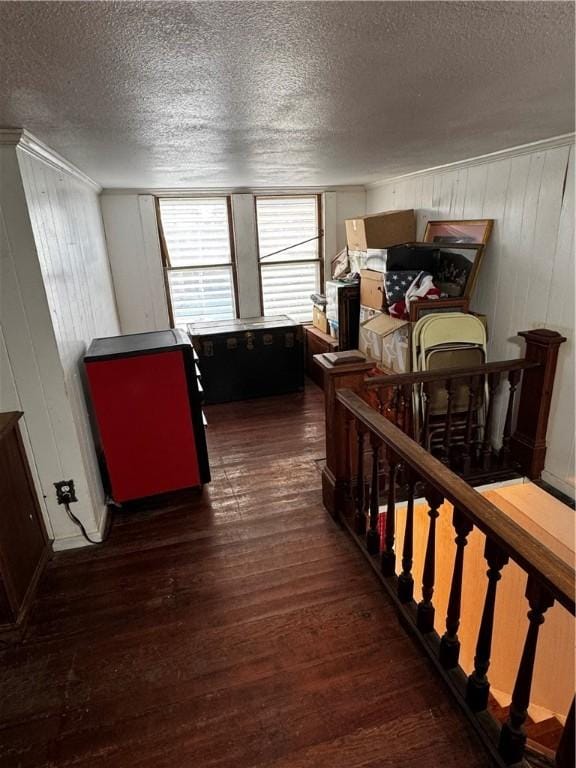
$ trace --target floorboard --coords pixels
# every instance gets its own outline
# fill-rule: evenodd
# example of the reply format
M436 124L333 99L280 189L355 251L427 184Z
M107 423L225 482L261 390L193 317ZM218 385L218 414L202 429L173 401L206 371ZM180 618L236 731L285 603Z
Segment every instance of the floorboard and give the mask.
M482 768L491 764L464 718L454 706L423 654L405 634L380 587L352 543L322 509L319 466L325 454L322 392L312 384L302 394L208 407L210 453L213 481L201 495L116 513L108 541L103 546L56 554L43 579L23 644L0 651L0 765L4 768L189 768L402 768L444 766Z

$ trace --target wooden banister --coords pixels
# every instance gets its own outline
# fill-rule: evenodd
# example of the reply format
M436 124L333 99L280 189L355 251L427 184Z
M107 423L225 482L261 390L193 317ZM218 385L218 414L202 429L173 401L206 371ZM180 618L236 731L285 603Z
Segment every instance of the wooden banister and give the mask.
M370 361L339 368L323 360L326 400L327 461L323 473L324 505L341 520L365 555L400 614L417 637L499 765L517 763L523 756L531 726L525 713L530 702L539 628L547 608L555 601L574 616L576 599L575 570L478 492L472 486L526 475L535 480L544 466L547 426L558 351L564 338L553 331L532 331L521 334L526 340L526 358L489 363L474 367L377 376ZM508 720L500 729L488 715L491 657L494 639L501 631L495 615L497 585L502 569L512 559L528 577L528 624L522 657L518 668ZM474 528L485 535L485 594L473 666L464 670L458 665L466 535ZM436 564L449 553L437 550L436 522L445 527L441 503L443 498L453 506L456 539L444 634L440 638L435 620ZM556 752L557 768L573 765L573 709ZM415 534L425 545L425 553L419 548L417 565L422 577L421 601L415 604L413 567ZM397 568L396 517L405 514L400 573ZM426 498L429 508L427 522L415 515L414 495ZM372 447L371 472L367 467L367 445ZM404 512L395 505L398 498L407 501ZM461 634L468 646L472 638L469 633Z
M399 374L395 374L369 377L365 379L365 384L368 389L374 389L382 387L404 386L429 382L440 382L450 379L463 379L484 374L497 373L503 373L511 371L521 371L540 367L541 363L522 358L484 364L480 366L461 368L450 368L436 369L432 371L421 371Z
M515 469L534 481L539 479L545 466L547 429L560 344L567 340L560 333L546 329L535 329L517 334L526 341L525 358L493 362L474 367L441 369L370 377L364 381L366 392L376 391L382 399L382 392L389 392L396 388L435 384L444 387L448 393L455 380L467 380L463 386L477 377L481 377L491 385L491 395L496 393L502 374L507 374L510 390L504 435L493 435L490 419L486 419L487 427L484 431L482 454L482 467L486 474L485 481L492 475L495 467L493 446L502 444L503 449L496 462L501 469ZM516 427L512 432L513 421L515 417L515 391L519 387ZM466 475L470 469L469 456L464 456L461 465L466 467ZM450 435L446 434L446 447L450 442ZM491 397L488 406L490 410L493 405ZM444 454L445 463L447 459L445 447Z
M336 392L336 399L341 406L372 433L392 449L397 457L418 472L419 477L442 495L505 552L530 576L536 579L562 605L574 615L576 598L574 570L552 553L542 544L514 522L502 514L500 510L477 492L467 483L405 434L387 419L379 414L352 390L342 389Z
M525 358L493 362L474 367L440 369L433 371L372 376L376 364L366 359L336 366L324 355L315 355L315 364L323 369L326 425L326 464L322 472L324 505L335 518L351 503L350 483L356 471L356 455L351 455L352 432L348 420L335 394L343 388L351 389L417 440L473 485L524 476L534 480L540 478L546 454L546 432L559 346L566 340L554 331L537 330L519 333L527 341ZM442 419L437 407L444 390L447 404L457 400L458 410L454 417ZM503 401L494 402L499 383L508 380L508 400L505 417L501 419ZM421 412L413 405L412 392L417 384ZM469 395L464 414L462 404L468 391ZM436 412L427 406L435 398Z

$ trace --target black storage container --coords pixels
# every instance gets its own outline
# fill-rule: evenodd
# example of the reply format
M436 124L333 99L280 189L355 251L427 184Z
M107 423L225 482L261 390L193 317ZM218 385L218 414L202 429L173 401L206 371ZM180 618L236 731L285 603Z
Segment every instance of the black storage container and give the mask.
M286 316L237 320L199 322L188 325L188 330L197 354L206 403L211 404L293 392L303 389L304 383L303 327Z

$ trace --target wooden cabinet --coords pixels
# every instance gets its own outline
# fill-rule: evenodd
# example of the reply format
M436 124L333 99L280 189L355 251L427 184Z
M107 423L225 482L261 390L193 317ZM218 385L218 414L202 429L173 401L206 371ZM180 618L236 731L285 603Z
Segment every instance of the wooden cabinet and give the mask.
M34 590L50 551L50 546L42 518L21 437L18 424L22 414L18 412L0 413L0 638L4 639L9 634L17 634L23 625L34 594Z
M97 444L106 468L104 486L115 502L121 503L201 486L211 480L201 408L201 395L192 346L188 336L180 328L96 339L91 344L84 358L94 420L97 426Z
M339 351L338 341L329 335L312 326L305 326L305 338L306 374L319 386L323 389L323 371L314 361L314 355Z

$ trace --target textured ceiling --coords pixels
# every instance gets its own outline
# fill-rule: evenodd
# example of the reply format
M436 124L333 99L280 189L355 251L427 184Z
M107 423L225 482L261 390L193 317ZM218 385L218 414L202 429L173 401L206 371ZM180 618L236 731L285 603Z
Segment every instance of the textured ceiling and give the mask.
M236 2L0 2L0 127L25 127L106 187L229 187L355 184L450 162L574 130L574 5L565 2Z

